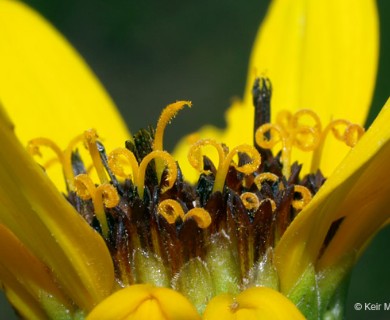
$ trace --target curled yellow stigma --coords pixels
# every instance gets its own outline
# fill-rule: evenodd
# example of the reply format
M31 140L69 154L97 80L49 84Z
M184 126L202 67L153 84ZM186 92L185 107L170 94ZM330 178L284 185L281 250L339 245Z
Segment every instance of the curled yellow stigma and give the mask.
M252 210L256 211L259 207L260 206L260 202L256 194L255 194L251 192L246 192L242 194L241 193L240 197L243 204L247 210Z
M134 154L129 150L125 148L117 148L109 153L108 158L108 166L116 176L128 179L132 179L135 185L135 180L138 175L138 163L136 158ZM132 174L128 173L125 173L124 169L124 165L129 165L132 171ZM123 159L127 162L121 163L121 159Z
M27 147L28 152L32 155L36 155L37 156L42 157L42 154L39 148L43 146L50 149L54 152L56 156L55 160L53 159L49 160L45 165L45 170L56 160L58 160L62 166L66 184L69 190L74 190L73 179L73 174L71 162L70 155L68 160L67 154L60 149L58 145L51 140L46 138L36 138L29 141Z
M253 147L249 145L241 145L234 148L226 154L226 153L222 145L212 139L202 139L192 145L188 153L188 159L191 165L200 172L203 172L203 165L201 148L209 145L214 147L217 151L219 160L217 171L213 188L213 192L222 192L230 165L233 165L236 170L247 175L248 175L256 171L261 163L261 157L258 151ZM251 162L240 165L236 164L233 160L233 158L240 153L244 153L248 155Z
M206 229L212 222L210 214L204 209L202 208L192 208L192 209L188 211L185 215L183 219L183 221L185 221L191 218L195 220L199 228Z
M299 193L300 195L300 199L292 201L292 205L295 209L300 210L302 209L311 201L312 197L310 190L305 187L301 185L294 185L294 193Z
M291 163L291 154L294 147L302 151L309 152L313 152L312 161L311 172L315 172L319 168L322 151L326 138L331 131L337 140L343 141L348 147L353 147L364 133L364 129L359 125L353 124L348 121L341 119L331 121L323 130L319 116L314 111L307 109L302 109L293 114L287 111L283 111L278 114L276 120L276 124L266 123L262 125L256 130L255 139L257 145L264 149L273 149L277 144L281 143L281 160L283 167L283 174L287 179L290 175Z
M353 148L363 135L365 131L363 127L357 124L352 123L344 119L338 119L332 121L327 125L322 134L320 143L318 147L314 152L312 161L311 170L313 172L319 168L323 149L327 137L331 132L335 138L340 141L345 143L349 147Z
M171 199L167 199L160 202L157 209L159 214L162 215L169 224L174 224L178 218L184 219L184 211L182 207L178 201Z
M154 159L161 160L164 162L167 169L167 174L166 179L160 193L163 193L171 188L175 182L178 174L177 167L176 163L174 159L169 153L165 151L155 150L150 153L144 157L139 166L138 181L140 186L144 184L145 175L146 169L149 163ZM139 190L139 192L141 199L143 196L143 188ZM158 176L159 180L161 180L161 176ZM166 181L166 186L165 184Z
M111 208L115 207L119 202L120 198L116 190L113 186L108 183L104 183L96 187L95 185L89 176L85 174L81 174L76 176L74 180L77 195L83 200L87 200L92 199L93 204L96 217L101 225L103 235L107 238L109 229L108 226L104 207Z
M263 182L267 181L272 183L276 183L279 179L280 178L276 175L272 173L268 172L265 172L258 175L254 178L254 182L256 185L259 191L261 191Z
M213 139L201 139L191 145L187 158L192 167L194 167L198 172L203 173L209 173L204 171L203 167L202 148L207 146L211 146L216 150L218 154L219 164L221 164L221 163L225 157L225 151L221 144L216 141Z
M178 112L186 106L191 107L192 105L191 101L177 101L177 102L170 104L165 108L161 114L157 124L155 135L155 137L153 147L154 150L164 150L163 145L163 138L165 129L168 123L175 117Z
M162 112L159 118L156 128L155 136L153 144L153 151L161 150L160 151L164 150L163 144L163 140L164 134L166 127L170 122L174 118L178 112L186 106L191 107L192 105L191 101L178 101L168 105ZM159 183L160 179L162 173L164 169L164 165L162 161L156 160L156 170Z
M147 167L152 160L157 159L162 161L165 165L167 169L166 181L161 190L162 194L171 188L175 182L178 172L176 163L172 156L168 152L157 150L151 152L145 156L139 165L133 153L129 150L125 148L115 148L108 156L108 165L114 174L124 178L131 179L131 174L126 174L123 167L123 163L121 163L121 158L125 159L127 163L131 168L133 176L133 182L141 199L143 199L145 175ZM161 175L158 179L161 180Z
M98 136L96 130L94 129L90 129L86 131L85 131L84 135L85 139L85 142L91 157L93 164L94 167L98 175L99 179L101 183L107 183L109 182L105 169L103 165L97 145L97 140Z
M175 200L171 199L167 199L160 202L158 206L158 213L164 217L169 224L174 224L178 218L181 218L183 222L191 218L194 219L198 226L198 227L203 229L208 227L212 222L210 214L206 210L202 208L192 208L185 214L183 209L179 202Z

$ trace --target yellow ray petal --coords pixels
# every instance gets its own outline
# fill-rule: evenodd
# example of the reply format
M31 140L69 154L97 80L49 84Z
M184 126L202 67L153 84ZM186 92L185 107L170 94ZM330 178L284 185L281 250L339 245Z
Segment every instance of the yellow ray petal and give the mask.
M330 119L343 118L363 125L369 108L375 81L378 57L378 18L374 0L357 1L353 0L340 1L312 0L274 0L260 29L253 48L243 102L235 102L227 114L227 130L213 130L208 127L200 130L199 136L203 138L210 134L214 137L230 146L252 142L253 122L253 112L251 91L255 76L265 75L270 78L274 88L272 98L272 120L283 109L294 111L304 108L314 109L320 116L325 125ZM320 168L328 176L349 150L345 149L328 157ZM182 167L187 168L183 165L186 152L181 150L185 144L183 140L176 152ZM340 146L334 140L326 144L325 155L327 150L334 150ZM306 164L309 169L310 156L299 154L299 161Z
M58 301L68 305L69 303L57 286L53 277L48 268L44 265L16 238L14 234L3 225L0 224L0 241L3 245L2 252L0 258L0 264L10 272L13 276L18 281L28 290L37 301L39 301L43 293L54 296ZM2 276L1 281L7 285L8 278L3 278Z
M0 152L0 222L4 224L27 246L29 250L49 267L55 275L66 294L81 308L88 310L111 293L114 278L112 262L107 248L101 237L93 230L56 189L38 165L34 162L21 145L12 131L12 124L4 116L4 110L0 109L0 134L2 141Z
M264 73L271 79L274 88L273 103L273 113L288 108L291 112L303 108L311 108L316 110L322 120L328 121L332 118L347 118L352 121L363 125L369 109L376 76L378 57L378 19L375 1L371 0L356 1L352 0L339 1L313 0L275 0L271 5L269 12L256 39L249 69L247 87L245 93L245 105L251 105L251 88L255 76Z
M49 320L46 313L41 306L27 290L24 286L19 283L1 264L0 267L0 278L6 277L13 280L8 281L7 285L3 285L2 287L10 304L17 310L20 315L22 319L41 320Z
M235 297L228 294L224 294L217 296L210 301L204 313L203 318L205 320L214 320L218 319L233 320L244 320L251 319L255 320L260 319L268 320L287 319L305 319L292 302L278 292L272 289L264 287L254 287L244 291Z
M115 146L122 145L125 140L129 138L129 134L112 101L91 71L79 55L64 38L45 20L38 14L24 4L16 1L0 0L0 100L16 125L16 133L19 139L24 143L35 137L49 137L56 141L61 147L65 147L70 139L90 128L96 128L105 141L105 146L111 149Z
M101 303L88 315L87 320L109 320L113 319L122 320L128 319L141 320L155 319L153 320L179 320L184 319L191 320L193 319L200 320L200 317L191 303L183 296L179 293L171 289L154 287L146 284L140 285L132 285L113 294Z
M388 125L390 121L390 99L386 104L372 125L356 146L328 179L312 200L297 217L284 234L275 251L275 259L281 282L282 292L288 293L310 264L314 264L327 233L333 221L346 216L345 225L341 227L335 239L343 239L339 249L334 248L340 244L335 242L330 248L323 261L323 266L327 266L349 253L348 250L358 249L383 225L390 215L388 210L380 210L389 205L388 193L390 182L390 177L388 173L388 161L390 154L390 131ZM346 228L355 228L347 232Z
M382 226L390 217L389 203L390 187L389 167L390 151L390 144L388 141L386 146L381 149L375 157L375 160L368 164L362 174L354 184L352 189L347 197L337 209L337 213L341 217L345 216L345 219L339 228L335 236L326 249L318 264L317 268L321 270L336 264L349 252L361 252L367 241L373 237Z

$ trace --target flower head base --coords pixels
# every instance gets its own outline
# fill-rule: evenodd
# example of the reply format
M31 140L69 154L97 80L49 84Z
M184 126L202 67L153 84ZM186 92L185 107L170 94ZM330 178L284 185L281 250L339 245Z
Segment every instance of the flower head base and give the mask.
M307 151L317 151L324 142L324 136L341 121L334 122L323 131L319 120L315 113L309 110L299 111L293 115L284 112L275 125L269 123L271 92L269 79L257 79L254 86L255 120L255 147L248 145L237 146L232 149L211 139L200 139L189 148L188 161L200 174L198 181L194 186L185 181L179 166L163 148L163 136L165 127L172 117L189 102L177 102L168 106L162 113L156 129L141 130L121 148L114 149L107 155L104 147L94 130L87 130L82 138L91 158L92 168L96 170L98 183L93 181L78 151L74 150L76 138L63 153L48 139L35 139L28 145L34 154L39 154L38 145L50 146L55 152L63 165L68 189L68 200L103 237L111 253L114 264L116 281L120 288L139 284L151 284L158 287L170 287L180 292L192 302L201 315L204 311L209 301L219 294L237 294L251 287L266 286L279 291L279 277L273 261L273 250L293 220L317 192L325 180L319 170L300 179L301 166L296 163L290 164L291 153L294 147ZM357 127L348 125L343 136L334 130L337 137L346 141L351 141ZM280 153L274 157L271 150L279 141L282 145ZM213 150L217 155L218 162L212 161L209 157ZM313 123L303 122L301 118L308 118Z

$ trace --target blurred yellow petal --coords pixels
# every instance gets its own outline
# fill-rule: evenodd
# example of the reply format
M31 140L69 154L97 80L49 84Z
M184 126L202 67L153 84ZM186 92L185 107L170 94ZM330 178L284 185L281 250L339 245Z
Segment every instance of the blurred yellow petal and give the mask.
M321 269L342 259L353 250L358 251L389 218L389 196L390 177L388 173L388 160L390 156L390 132L387 127L390 122L390 99L386 104L372 125L356 146L336 169L312 200L295 219L285 233L275 250L275 259L281 282L282 293L288 294L310 264L316 260L324 240L332 222L346 216L330 246L326 251L321 261Z
M50 268L55 275L64 291L77 305L87 311L111 293L114 278L112 261L106 245L100 235L95 232L58 191L45 175L42 170L31 158L20 144L12 130L12 125L4 115L4 110L0 110L0 135L2 139L2 146L0 150L0 210L0 222L10 229L21 242L40 260Z
M4 286L3 289L9 303L17 310L20 315L20 319L39 320L44 320L48 319L46 312L42 309L40 305L20 283L16 279L12 279L13 284L12 282L11 286L13 289ZM0 265L0 274L5 275L3 271ZM13 278L9 273L6 277Z
M2 287L10 304L15 308L23 319L40 320L44 320L48 319L47 315L45 311L39 303L28 291L14 276L10 271L0 264L0 278L2 282L4 278L8 280L2 283Z
M294 111L304 108L314 109L323 121L328 121L332 118L347 118L353 122L364 124L370 105L375 82L379 48L378 17L374 0L346 0L342 1L332 0L274 0L256 39L251 59L245 96L245 105L251 105L251 89L256 75L265 74L272 80L274 90L272 111L274 115L285 108Z
M200 317L192 304L183 296L179 293L171 289L154 287L146 284L134 285L120 290L109 297L92 310L86 320L122 320L126 319L143 320L179 320L184 319L189 320L196 319L200 319Z
M3 105L16 125L16 134L23 144L34 137L49 137L63 147L75 136L90 128L96 128L109 149L122 144L129 138L129 134L112 101L87 65L61 34L60 34L42 17L24 4L17 1L0 0L0 100Z
M230 320L247 320L251 319L255 320L260 319L268 320L301 319L305 319L300 312L291 301L286 298L285 296L274 290L266 287L254 287L244 291L235 297L231 295L225 294L217 296L210 301L204 313L203 318L205 320L215 320L219 319Z
M0 243L4 244L0 258L0 265L8 270L18 282L22 284L38 302L43 294L53 295L55 298L63 303L69 303L57 286L48 268L43 264L16 238L14 234L3 225L0 224ZM7 281L10 278L0 276L0 280L7 286Z
M271 112L273 122L278 112L285 109L293 112L303 108L310 108L317 112L325 126L331 119L344 118L355 123L364 124L369 108L375 82L378 57L378 17L374 0L357 1L353 0L340 1L312 0L274 0L260 29L252 51L246 88L243 102L236 101L227 112L227 129L211 131L209 126L199 131L199 137L214 137L230 146L245 143L253 143L253 121L254 111L251 92L255 77L263 75L269 77L273 85L272 105ZM328 138L323 155L327 158L321 165L321 169L327 177L350 149L340 147L340 142ZM310 167L310 154L296 152L293 159L305 164L303 171L307 172ZM188 169L183 165L186 154L184 139L175 152L186 174Z

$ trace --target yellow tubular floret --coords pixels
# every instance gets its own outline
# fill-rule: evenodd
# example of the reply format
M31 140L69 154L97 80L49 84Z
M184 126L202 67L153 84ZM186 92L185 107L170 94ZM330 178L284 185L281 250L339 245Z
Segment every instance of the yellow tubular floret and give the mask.
M177 167L176 163L174 159L168 152L164 151L157 150L150 153L143 158L139 166L139 169L137 181L138 192L141 198L143 197L144 187L144 182L146 169L149 163L154 159L163 161L166 165L167 171L166 181L167 185L164 184L161 190L161 194L168 190L172 187L176 180L178 171L177 172ZM161 178L159 176L159 181Z
M204 172L203 165L203 160L202 151L201 153L202 148L208 146L212 146L217 151L218 157L218 170L225 158L225 152L221 144L216 141L212 139L202 139L195 142L197 143L192 144L187 156L188 160L192 167L196 169L199 172Z
M125 148L117 148L110 153L108 157L108 164L113 173L121 177L130 178L130 175L124 172L123 167L120 163L120 158L124 158L129 166L131 167L133 175L133 183L137 188L140 198L143 198L144 190L144 183L146 170L151 160L159 160L166 164L167 174L165 183L160 191L163 193L171 188L176 180L178 171L176 163L172 156L167 151L156 150L151 152L143 158L139 166L133 153Z
M344 119L336 119L338 120L333 120L329 123L321 134L321 139L320 139L318 148L314 152L311 165L311 172L315 172L316 170L320 168L321 160L325 143L331 132L336 140L343 142L349 147L354 147L363 135L365 131L363 127L357 124L352 123Z
M101 183L108 183L108 180L106 172L101 159L100 154L96 145L98 136L95 129L90 129L86 131L85 130L84 136L85 134L85 141L92 160L95 169L98 175L99 179Z
M12 131L12 126L2 109L0 115L0 135L2 139L2 147L0 151L0 210L0 223L4 224L28 249L52 271L63 291L74 303L84 310L88 310L111 293L114 280L114 273L111 257L103 240L74 209L58 191L41 169L21 145Z
M153 150L164 150L163 145L163 140L165 129L167 125L176 115L185 105L191 107L192 105L191 101L178 101L171 104L166 107L161 114L157 124L154 141L153 146ZM159 183L160 181L161 175L164 169L164 165L162 161L156 159L156 170Z
M72 167L69 154L69 162L66 157L66 153L61 150L56 143L49 139L45 138L35 138L35 139L28 141L27 149L30 153L32 155L42 156L41 152L39 148L40 146L44 146L50 149L55 153L56 157L62 166L65 179L67 185L70 191L74 189L73 182L73 174Z
M242 202L247 210L255 210L255 211L259 208L260 204L260 202L256 194L255 194L251 192L245 192L240 195L240 197Z
M184 214L185 216L182 206L176 200L170 199L166 199L159 203L158 208L158 213L164 217L167 221L168 223L172 224L176 222L177 218L178 218L184 219Z
M164 217L169 224L174 224L178 218L182 218L183 222L190 218L195 220L199 228L207 228L211 223L211 217L209 213L205 209L201 208L192 208L185 214L183 209L179 202L175 200L171 199L167 199L160 202L158 206L158 213Z
M153 147L154 150L164 150L163 145L163 138L165 129L167 125L171 120L173 118L176 116L177 112L184 108L185 104L186 105L190 107L193 105L190 101L178 101L176 102L171 104L166 107L163 111L158 121L156 129L154 142Z
M104 207L111 208L115 207L119 202L120 198L115 188L111 185L107 183L102 184L96 187L91 179L87 174L81 174L76 176L74 180L75 185L75 189L79 197L85 200L92 199L95 214L102 228L103 235L108 238L108 231L109 231Z
M65 176L67 180L67 184L69 191L74 191L74 177L72 167L72 153L76 147L77 144L84 141L85 136L84 134L80 134L71 139L63 153L63 162L64 172L68 172L67 171L67 170L71 170L71 175L70 173L68 178L67 173L65 173Z
M312 197L310 190L303 186L299 185L294 185L294 192L300 194L300 199L298 200L293 200L292 205L295 209L300 210L302 209L311 201Z
M242 292L235 297L228 294L224 294L217 296L211 300L207 306L203 316L203 320L213 320L217 319L232 320L262 319L267 320L283 320L287 319L296 320L304 320L303 316L293 303L280 293L272 289L264 287L253 287Z
M278 181L279 179L280 178L276 175L272 173L268 172L265 172L258 175L254 178L254 182L256 185L259 191L262 189L262 184L264 181L268 181L274 183Z
M134 154L129 150L125 148L115 148L108 156L108 164L113 173L118 176L124 178L131 179L131 174L125 173L123 167L120 162L120 159L123 158L126 160L127 164L131 168L133 177L133 183L136 184L135 180L138 175L138 163L136 158Z
M390 122L390 102L388 101L372 125L354 148L335 171L327 180L315 196L294 220L286 231L275 249L275 261L280 279L282 293L288 294L308 267L316 260L332 222L344 217L345 218L333 239L324 253L319 263L319 267L325 269L349 254L360 251L360 247L366 243L389 218L389 211L384 209L388 206L388 197L390 185L388 170L388 161L390 150L388 123Z
M24 4L18 1L0 0L0 70L0 85L1 89L0 100L17 125L16 134L24 145L33 137L50 137L60 146L66 146L69 140L87 128L97 128L101 136L105 138L105 146L110 150L131 137L124 123L116 109L111 99L81 57L71 46L45 19ZM63 186L63 177L61 171L55 178L56 185Z
M283 168L282 169L283 175L288 178L290 175L291 153L292 152L293 136L290 136L287 131L283 130L283 128L278 125L268 123L261 126L256 130L255 134L255 138L256 144L262 148L267 149L273 149L280 141L281 145L281 160Z
M194 307L186 298L179 293L171 289L165 288L159 288L146 284L139 284L122 289L113 294L101 303L87 316L86 320L138 320L147 320L151 319L158 320L199 320L201 319Z
M185 221L190 218L195 220L198 226L198 227L203 229L208 227L211 223L211 217L210 215L205 209L201 208L193 208L186 213L183 219L183 221Z
M225 182L226 176L228 172L230 165L233 165L237 171L241 172L247 175L257 170L261 162L261 157L257 150L253 147L249 145L239 145L231 150L226 156L220 164L219 164L213 188L213 192L220 191L222 193ZM241 153L246 153L250 158L250 162L239 166L233 161L233 157Z
M218 154L218 163L217 172L214 183L213 192L222 191L224 186L225 181L230 165L233 165L237 171L241 172L247 175L257 170L261 162L261 157L257 150L253 147L249 145L241 145L234 148L229 152L227 154L221 144L212 139L201 139L192 145L188 153L188 160L191 165L200 172L203 172L203 159L201 151L201 148L207 146L213 146L216 150ZM250 157L251 162L239 166L233 162L233 157L240 153L245 153Z

